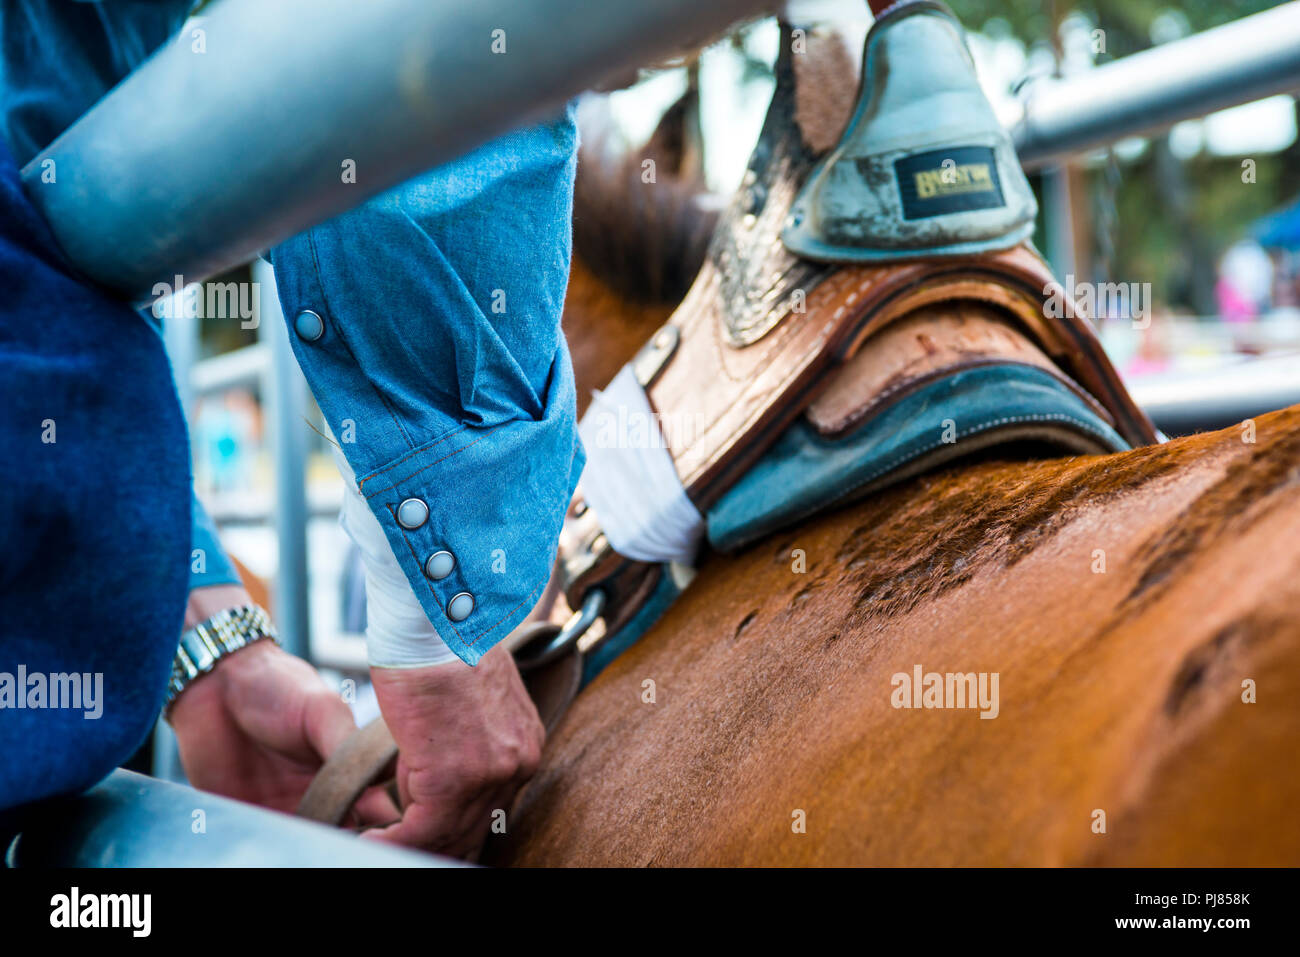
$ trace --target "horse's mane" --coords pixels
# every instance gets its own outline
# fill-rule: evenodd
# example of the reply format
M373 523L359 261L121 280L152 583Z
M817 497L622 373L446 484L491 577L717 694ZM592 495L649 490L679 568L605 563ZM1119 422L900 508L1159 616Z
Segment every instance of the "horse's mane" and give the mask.
M719 214L693 162L687 140L687 124L694 98L689 92L668 110L645 145L612 160L605 159L599 144L585 144L580 152L575 188L573 221L575 254L595 276L615 291L641 304L675 304L683 297L700 268ZM654 160L654 182L643 182L643 162Z

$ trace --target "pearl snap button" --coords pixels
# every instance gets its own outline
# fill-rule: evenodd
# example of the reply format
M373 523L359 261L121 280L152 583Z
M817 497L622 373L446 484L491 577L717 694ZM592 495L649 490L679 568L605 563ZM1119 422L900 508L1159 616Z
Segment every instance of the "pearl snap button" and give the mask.
M294 327L298 336L305 341L311 342L319 339L323 335L324 329L323 319L316 312L309 310L303 310L295 318Z
M467 618L473 610L475 602L473 596L467 592L462 592L453 597L447 607L447 615L451 620L459 622Z
M426 503L418 498L408 498L399 504L396 514L399 525L406 530L412 530L420 528L427 521L429 514L429 509Z
M450 575L455 565L455 558L449 551L441 550L430 555L425 564L425 573L431 580L440 580Z

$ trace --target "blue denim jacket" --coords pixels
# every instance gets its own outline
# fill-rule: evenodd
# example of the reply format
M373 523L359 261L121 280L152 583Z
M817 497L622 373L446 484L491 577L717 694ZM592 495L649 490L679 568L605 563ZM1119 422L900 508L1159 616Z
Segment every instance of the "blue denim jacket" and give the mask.
M282 244L272 252L279 289L297 358L369 504L436 631L456 654L472 665L528 614L548 581L563 515L585 460L577 435L575 385L560 322L570 257L570 217L577 131L570 111L552 123L514 132ZM415 528L398 521L398 506L410 498L426 502L429 517ZM429 557L443 551L453 556L449 574L425 574Z
M553 122L510 134L280 245L271 255L294 348L309 384L432 624L452 651L471 664L523 619L538 599L551 571L562 515L585 460L577 437L573 376L559 321L570 260L570 212L577 141L571 110ZM182 24L192 0L105 0L99 3L51 4L36 0L0 0L0 129L22 162L34 155ZM200 508L196 508L193 542L207 552L207 572L192 575L191 586L234 580ZM428 520L406 529L396 520L396 507L413 497L429 505ZM446 551L454 558L450 573L438 579L424 573L429 555Z

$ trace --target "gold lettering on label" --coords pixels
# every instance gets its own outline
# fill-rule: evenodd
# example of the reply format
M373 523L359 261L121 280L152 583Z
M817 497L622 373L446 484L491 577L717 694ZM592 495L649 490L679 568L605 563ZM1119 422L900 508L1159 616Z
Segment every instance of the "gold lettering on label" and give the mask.
M914 173L917 197L923 199L929 199L966 193L988 191L994 189L989 164L979 163L920 171Z

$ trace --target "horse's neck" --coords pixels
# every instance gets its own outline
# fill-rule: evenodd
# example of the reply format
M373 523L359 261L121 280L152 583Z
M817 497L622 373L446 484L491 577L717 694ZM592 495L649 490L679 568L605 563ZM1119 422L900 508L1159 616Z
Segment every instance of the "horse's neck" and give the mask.
M1106 456L950 468L835 512L731 556L708 562L676 606L584 692L549 740L544 764L521 802L499 860L537 864L1163 864L1282 863L1300 853L1300 830L1283 796L1300 794L1292 759L1300 712L1283 703L1300 692L1300 538L1300 408L1258 418L1252 444L1236 429ZM982 720L972 710L899 711L891 682L919 667L927 672L1001 675L997 720ZM1242 705L1246 678L1275 704ZM1255 778L1265 768L1278 797L1265 799ZM791 815L805 813L808 831L791 836ZM1111 838L1092 829L1102 808Z

